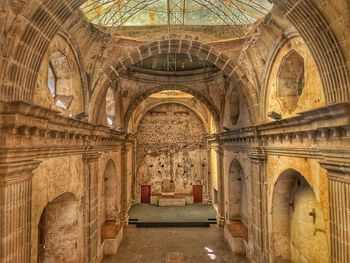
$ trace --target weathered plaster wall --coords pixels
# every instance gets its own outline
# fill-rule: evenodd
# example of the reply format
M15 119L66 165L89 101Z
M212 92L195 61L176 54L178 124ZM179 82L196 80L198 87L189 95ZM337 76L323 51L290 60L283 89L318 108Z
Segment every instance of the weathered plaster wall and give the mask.
M267 117L267 113L273 111L281 114L283 118L295 115L300 112L323 106L325 105L325 99L323 94L322 85L317 67L311 54L303 40L299 37L292 37L288 42L284 44L275 57L271 71L269 74L266 94L265 103L265 120L270 121L271 119ZM300 96L296 107L291 107L294 109L288 110L284 101L287 100L279 98L277 88L278 83L277 78L280 68L281 63L285 57L291 50L295 50L298 54L302 56L304 60L305 70L305 76L302 94Z
M294 190L293 207L292 211L290 212L291 242L291 258L292 262L302 262L319 263L328 262L329 258L329 250L323 214L319 203L318 203L312 190L308 185L302 185ZM315 221L309 213L315 210Z
M52 158L43 160L39 167L34 172L33 180L32 209L32 262L37 262L38 246L38 226L42 212L49 202L53 201L57 197L64 193L68 192L75 195L79 208L77 217L80 228L77 237L76 235L77 245L77 249L81 255L83 248L82 238L83 236L82 230L83 224L83 215L81 199L84 195L83 190L84 183L83 178L83 168L82 157L79 155L72 155L70 156L65 156ZM83 260L81 256L79 260Z
M45 209L44 218L44 227L43 231L45 236L44 238L45 242L44 255L40 262L47 262L51 263L60 262L72 263L77 262L82 262L81 230L81 221L79 221L79 200L75 200L75 196L70 193L66 193L51 201Z

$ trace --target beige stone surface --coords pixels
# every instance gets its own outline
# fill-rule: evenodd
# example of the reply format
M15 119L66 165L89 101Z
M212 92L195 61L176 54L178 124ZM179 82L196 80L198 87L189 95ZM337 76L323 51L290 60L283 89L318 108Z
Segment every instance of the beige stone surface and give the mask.
M267 113L273 111L281 114L283 118L293 116L300 112L320 107L325 105L325 100L322 88L322 84L320 78L315 62L308 48L300 37L293 37L281 47L274 59L271 71L268 76L268 81L265 102L265 121L271 121L271 119L267 117ZM303 90L297 101L291 101L286 98L280 98L277 91L278 85L278 73L279 73L281 64L286 55L293 50L297 52L304 60L305 74L304 72ZM295 103L295 106L291 105Z
M70 156L63 156L44 160L34 172L33 180L32 209L32 262L36 262L38 253L38 225L44 208L57 197L65 193L71 193L77 201L78 208L81 204L81 199L84 195L83 190L84 181L83 174L82 158L81 155L74 155ZM83 214L81 209L78 209L77 216L79 229L78 230L78 235L75 237L80 256L83 248L82 233Z
M273 7L265 17L248 26L201 26L167 27L120 27L109 35L86 21L78 9L80 1L15 1L3 0L0 6L0 263L37 262L40 218L44 218L48 243L46 253L51 262L99 262L103 256L101 225L110 218L120 224L127 224L128 210L133 202L139 202L140 184L152 184L153 193L162 194L162 183L168 186L170 159L164 152L154 155L148 151L153 147L154 152L166 147L174 149L181 144L172 137L178 130L178 125L165 131L160 121L149 117L157 106L164 109L177 102L179 114L191 114L190 124L201 126L187 130L181 135L203 145L186 151L177 150L173 165L178 165L175 192L186 194L186 202L193 203L192 186L198 183L205 185L205 201L212 202L217 212L218 225L223 226L227 220L238 219L248 228L248 239L244 245L247 258L253 262L273 263L285 259L295 262L350 262L349 224L350 168L350 103L350 9L348 0L310 0L306 1L276 0ZM130 231L124 240L144 245L138 235L143 233L162 239L173 233L177 243L184 236L191 242L196 235L214 244L219 240L218 259L227 262L240 262L246 259L232 258L223 242L221 230L211 228L208 233L202 230ZM194 261L205 262L204 258L196 255L202 247L186 252L189 247L172 249L159 242L153 247L161 250L161 260L172 262ZM57 71L61 99L71 103L67 109L57 106L48 88L48 69L50 57ZM295 87L302 83L302 94L280 97L281 73L284 77L283 82ZM191 64L196 70L169 70L169 54L185 57L175 68ZM299 56L303 59L304 78L297 79L295 70ZM122 245L121 259L140 260L143 255L136 257ZM288 72L280 71L292 49L298 54L286 67ZM166 90L178 91L187 94L180 98L170 97L161 92ZM106 113L116 114L114 124L106 126ZM281 114L282 119L276 121L266 115L272 111ZM164 58L156 65L144 66L155 58ZM190 61L202 61L207 66L198 68ZM114 104L109 94L106 100L107 91L113 89ZM191 177L181 176L188 167ZM155 257L142 250L147 259ZM157 203L157 196L152 196L151 203ZM75 118L80 112L85 112L81 118ZM160 140L150 146L149 140ZM235 37L231 29L240 31ZM53 62L52 56L62 58Z

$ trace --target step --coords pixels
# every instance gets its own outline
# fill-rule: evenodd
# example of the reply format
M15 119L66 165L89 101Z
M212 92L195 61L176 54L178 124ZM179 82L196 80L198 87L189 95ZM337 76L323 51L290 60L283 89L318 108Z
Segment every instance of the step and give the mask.
M133 222L131 223L137 226L135 227L209 227L211 223L207 222Z

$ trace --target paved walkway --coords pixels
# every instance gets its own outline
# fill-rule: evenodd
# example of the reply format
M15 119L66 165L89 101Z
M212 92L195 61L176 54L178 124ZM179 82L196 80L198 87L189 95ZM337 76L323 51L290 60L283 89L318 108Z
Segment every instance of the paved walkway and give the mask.
M189 205L177 207L161 207L154 205L141 204L137 204L132 206L129 212L129 219L138 219L138 221L151 222L207 222L209 218L216 218L216 213L212 205L204 204Z
M217 262L228 263L247 263L248 261L244 258L233 255L224 239L223 230L215 225L208 228L137 228L131 225L125 229L123 240L116 255L110 256L104 259L103 263L193 263Z

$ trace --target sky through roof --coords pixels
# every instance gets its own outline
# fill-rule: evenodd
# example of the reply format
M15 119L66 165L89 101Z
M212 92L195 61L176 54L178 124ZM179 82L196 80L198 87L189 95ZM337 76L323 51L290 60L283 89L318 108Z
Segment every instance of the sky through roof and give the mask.
M266 0L171 0L148 0L144 1L132 0L88 0L83 4L81 8L84 13L87 20L96 25L107 26L149 26L172 25L244 25L251 24L268 13L271 8L271 4Z

